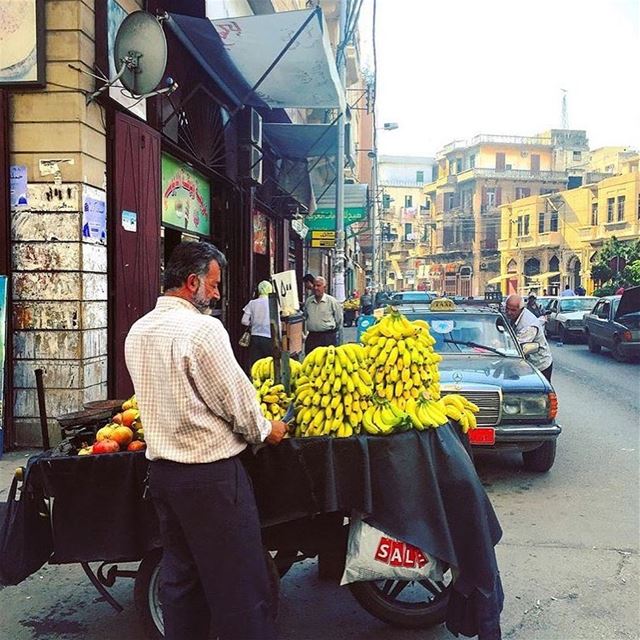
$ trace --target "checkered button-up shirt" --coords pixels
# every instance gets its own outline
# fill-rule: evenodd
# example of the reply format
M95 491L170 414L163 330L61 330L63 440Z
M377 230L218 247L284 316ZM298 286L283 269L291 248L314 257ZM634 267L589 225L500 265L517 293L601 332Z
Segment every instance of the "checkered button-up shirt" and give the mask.
M250 443L261 443L271 431L271 423L263 417L253 387L234 357L228 335L219 320L200 313L188 300L173 296L161 296L154 309L136 322L128 334L125 345L126 363L134 385L147 445L146 455L150 460L163 459L184 463L205 463L231 457L241 452Z

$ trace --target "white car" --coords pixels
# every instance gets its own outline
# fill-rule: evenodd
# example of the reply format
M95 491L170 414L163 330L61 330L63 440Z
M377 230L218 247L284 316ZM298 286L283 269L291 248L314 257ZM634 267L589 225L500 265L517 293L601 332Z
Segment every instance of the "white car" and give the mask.
M561 341L565 342L571 337L583 337L584 333L584 316L592 310L598 300L596 297L582 296L566 296L553 299L546 310L546 315L547 321L544 327L546 336L557 336Z

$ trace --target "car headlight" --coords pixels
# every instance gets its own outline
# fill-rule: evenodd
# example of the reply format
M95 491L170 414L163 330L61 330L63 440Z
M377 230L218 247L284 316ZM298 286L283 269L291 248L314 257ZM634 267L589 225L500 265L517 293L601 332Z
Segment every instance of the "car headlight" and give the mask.
M547 395L533 394L528 394L516 395L508 394L503 397L502 409L504 414L508 416L521 417L547 417L549 410L549 401Z

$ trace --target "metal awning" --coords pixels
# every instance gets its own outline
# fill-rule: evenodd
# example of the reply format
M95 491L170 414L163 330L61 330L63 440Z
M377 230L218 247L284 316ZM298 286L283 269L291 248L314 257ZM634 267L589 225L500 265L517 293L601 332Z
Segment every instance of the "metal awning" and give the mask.
M334 156L337 152L337 145L338 129L336 125L324 124L298 124L276 123L263 123L263 133L266 138L278 151L282 158L305 160L309 158L321 156Z
M345 100L321 9L317 8L298 11L279 12L271 14L210 20L171 13L167 21L169 27L215 81L220 84L235 106L244 105L275 108L336 108L344 112Z
M276 176L276 181L281 190L288 194L302 205L306 209L305 213L312 214L316 211L316 202L309 172L308 164L306 160L290 160L286 158L280 161Z

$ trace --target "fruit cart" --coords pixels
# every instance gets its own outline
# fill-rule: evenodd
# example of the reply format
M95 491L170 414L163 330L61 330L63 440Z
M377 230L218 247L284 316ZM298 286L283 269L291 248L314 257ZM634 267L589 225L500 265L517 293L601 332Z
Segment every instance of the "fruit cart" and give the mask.
M356 583L349 588L360 604L373 615L393 625L408 627L428 626L446 620L451 631L475 635L480 612L497 623L502 597L494 550L502 531L465 448L454 428L448 425L436 430L412 431L389 437L363 435L346 438L287 439L277 447L266 447L245 459L253 479L274 586L274 607L277 600L277 580L298 560L319 555L321 572L339 578L346 548L345 518L355 512L365 514L371 524L391 535L428 551L451 567L456 576L455 583L450 571L442 581L423 581L413 584L390 580ZM121 577L134 578L135 603L149 638L161 638L162 619L158 593L158 565L161 555L156 536L156 521L151 503L143 498L147 462L143 453L118 453L95 456L57 456L54 451L37 458L38 474L31 474L45 496L53 499L53 539L49 564L81 563L91 582L114 608L122 610L106 589ZM119 569L119 564L141 560L137 571ZM275 484L286 489L275 495L269 488Z

